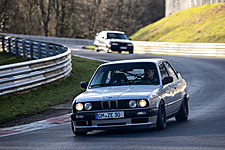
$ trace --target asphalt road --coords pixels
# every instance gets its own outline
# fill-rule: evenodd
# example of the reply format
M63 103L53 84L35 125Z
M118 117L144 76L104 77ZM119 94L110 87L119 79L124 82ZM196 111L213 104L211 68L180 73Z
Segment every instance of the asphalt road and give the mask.
M36 150L53 150L92 149L110 150L125 149L143 150L150 149L155 149L162 150L166 149L175 150L177 149L188 150L196 149L209 150L213 149L218 150L225 150L225 68L225 59L205 58L179 57L167 56L163 56L119 54L112 54L98 53L87 51L79 51L73 50L72 53L78 55L111 61L115 60L128 59L153 58L151 57L163 58L167 59L183 77L187 82L189 94L191 98L189 103L190 109L190 117L188 121L184 122L176 122L173 118L167 121L167 129L163 131L151 130L142 130L96 131L90 133L86 136L74 136L71 130L71 125L69 124L21 134L0 138L0 149L3 150L9 149L16 150L25 150L29 149Z

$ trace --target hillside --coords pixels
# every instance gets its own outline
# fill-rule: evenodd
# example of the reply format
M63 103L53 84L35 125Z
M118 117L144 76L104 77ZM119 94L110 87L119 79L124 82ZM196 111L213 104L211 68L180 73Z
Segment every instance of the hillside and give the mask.
M220 3L218 4L212 4L214 5L207 4L203 6L199 7L195 7L178 12L171 15L160 20L141 29L134 34L130 38L133 40L147 41L168 42L212 42L225 43L225 3Z

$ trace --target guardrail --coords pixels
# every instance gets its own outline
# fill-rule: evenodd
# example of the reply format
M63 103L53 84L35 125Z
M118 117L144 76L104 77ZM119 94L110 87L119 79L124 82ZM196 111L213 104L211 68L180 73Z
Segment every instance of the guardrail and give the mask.
M93 40L81 39L75 38L71 38L55 37L38 36L32 35L28 35L14 34L10 34L0 33L0 34L8 36L16 37L26 39L32 40L36 41L47 42L58 44L62 44L68 46L66 47L72 46L74 48L82 48L84 46L91 45L93 44Z
M225 57L225 44L223 43L184 43L164 42L157 42L137 41L131 41L134 45L134 53L145 54L167 55L169 55L188 56L211 57ZM70 38L50 37L38 36L28 35L10 34L8 35L34 40L51 42L55 43L64 44L68 46L70 46L74 48L81 48L82 46L93 45L93 40L77 39Z
M164 42L155 42L137 41L132 41L132 42L134 45L134 53L148 54L167 55L189 56L217 57L225 57L225 44L223 43L184 43Z
M15 55L18 55L32 59L37 59L24 62L7 65L0 66L0 96L6 94L19 91L26 90L32 88L54 81L65 77L69 75L72 69L70 49L64 46L50 43L39 42L10 37L8 36L1 36L1 43L0 41L1 50Z

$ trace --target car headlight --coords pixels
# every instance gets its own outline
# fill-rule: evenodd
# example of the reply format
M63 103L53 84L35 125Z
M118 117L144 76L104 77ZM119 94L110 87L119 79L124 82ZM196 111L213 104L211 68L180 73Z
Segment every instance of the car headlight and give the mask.
M76 106L76 110L80 111L83 110L83 104L81 103L77 103Z
M129 43L131 44L126 45L129 46L133 46L133 44Z
M129 103L129 105L131 108L135 108L137 106L137 102L135 100L131 100Z
M111 43L111 45L118 46L120 44L116 43Z
M138 101L138 105L141 107L145 107L147 105L147 101L143 99Z
M90 110L92 108L92 104L90 103L85 103L84 107L85 107L86 110Z

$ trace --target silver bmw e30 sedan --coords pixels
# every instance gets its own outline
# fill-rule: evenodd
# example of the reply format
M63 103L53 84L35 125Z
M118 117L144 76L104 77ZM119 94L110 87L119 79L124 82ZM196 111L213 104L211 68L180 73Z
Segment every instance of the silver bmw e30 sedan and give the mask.
M73 102L72 106L71 121L73 133L77 135L83 135L90 131L97 130L122 129L123 128L148 128L155 127L160 130L166 129L166 120L172 117L175 117L177 121L184 121L188 119L189 110L188 109L188 105L189 97L187 93L187 88L185 80L175 70L169 63L169 62L163 59L136 59L134 60L127 60L110 62L100 65L89 82L85 81L81 82L81 87L86 89L86 91L76 97Z

